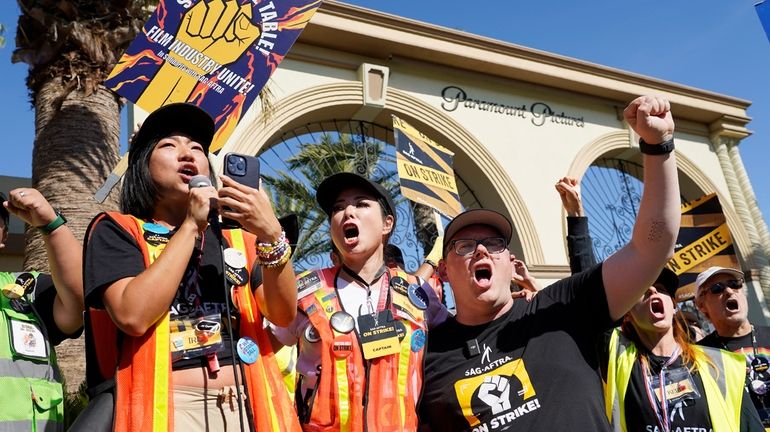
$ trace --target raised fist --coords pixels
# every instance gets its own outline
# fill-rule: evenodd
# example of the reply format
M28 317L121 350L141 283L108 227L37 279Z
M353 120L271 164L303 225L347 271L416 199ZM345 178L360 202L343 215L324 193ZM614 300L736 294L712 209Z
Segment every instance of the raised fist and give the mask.
M674 130L674 123L669 102L665 97L658 95L653 96L641 96L633 100L624 110L624 117L634 131L648 144L659 144L672 138Z
M487 376L479 388L478 398L492 408L492 413L496 415L505 411L511 409L509 380L505 377L498 375Z

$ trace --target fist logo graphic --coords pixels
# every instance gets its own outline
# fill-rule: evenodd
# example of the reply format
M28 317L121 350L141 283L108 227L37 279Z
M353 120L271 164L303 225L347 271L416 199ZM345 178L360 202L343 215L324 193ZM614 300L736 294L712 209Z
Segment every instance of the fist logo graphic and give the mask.
M510 392L510 388L509 381L506 377L498 375L487 376L479 387L478 397L481 401L490 406L494 415L511 409L511 404L509 396Z

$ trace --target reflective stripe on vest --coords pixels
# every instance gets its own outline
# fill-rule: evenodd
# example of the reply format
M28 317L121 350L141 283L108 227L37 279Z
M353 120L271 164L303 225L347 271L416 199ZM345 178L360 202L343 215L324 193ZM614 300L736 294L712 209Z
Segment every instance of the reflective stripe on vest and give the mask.
M693 345L695 352L695 364L702 380L713 432L737 432L740 428L740 415L746 371L744 357L741 355L717 349ZM615 431L626 432L625 413L625 398L633 367L637 357L637 350L634 344L621 333L619 329L614 329L610 340L607 379L605 386L605 407L607 416Z
M36 323L44 333L43 325L33 311L21 312L13 310L10 305L10 299L0 294L0 388L2 392L0 407L0 430L7 431L56 431L63 430L63 391L60 374L55 362L55 352L46 339L44 342L49 353L47 359L38 360L25 358L13 352L9 319ZM0 272L0 288L15 281L18 273ZM32 272L33 276L38 277L38 272ZM27 296L29 302L32 302L31 296Z
M118 331L112 321L103 319L106 311L91 309L92 321L112 328L94 331L94 340L97 346L114 347L115 340L99 339L120 333L122 343L117 352L106 349L103 358L99 358L100 370L108 369L106 364L117 359L116 389L115 431L173 431L173 395L171 391L171 366L169 316L169 311L142 337L131 337ZM249 391L248 398L254 414L255 425L258 431L300 431L296 414L283 385L268 337L262 327L262 318L251 290L248 276L245 286L233 288L233 302L240 312L240 335L250 337L257 343L260 354L254 364L244 364L246 382ZM145 241L143 233L143 221L134 217L117 213L109 213L96 216L88 231L103 217L109 217L133 237L142 252L147 268L160 254L166 244L152 245ZM223 232L229 243L246 255L248 262L254 262L254 236L239 230ZM101 349L97 355L102 357Z
M426 331L424 312L420 313L413 321L398 315L391 302L390 309L394 317L403 323L406 331L398 353L378 358L365 363L355 330L348 335L352 343L352 352L346 357L338 358L333 355L334 339L347 337L332 328L329 317L336 312L343 310L335 288L336 267L315 271L321 281L321 287L312 294L299 300L299 307L307 316L321 339L321 371L312 404L309 422L304 428L310 431L345 431L360 432L366 428L372 431L388 431L417 430L416 404L422 385L422 362L424 350L411 351L412 337L416 330ZM398 276L412 283L417 283L416 278L403 272L391 272L392 277ZM390 288L391 297L404 296ZM304 272L298 279L308 275Z

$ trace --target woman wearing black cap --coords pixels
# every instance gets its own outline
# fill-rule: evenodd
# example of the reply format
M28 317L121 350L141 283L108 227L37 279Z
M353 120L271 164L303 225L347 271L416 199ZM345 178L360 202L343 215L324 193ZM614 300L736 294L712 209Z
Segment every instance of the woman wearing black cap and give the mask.
M121 197L122 213L105 213L95 217L86 236L85 283L87 313L87 376L91 394L115 394L114 431L226 430L249 429L278 431L299 430L295 412L283 387L267 334L263 330L262 316L274 322L288 324L296 315L296 287L290 258L291 249L266 194L222 177L223 188L218 191L213 187L189 187L193 176L213 177L207 156L215 126L210 116L193 104L171 104L152 112L133 139ZM209 225L212 211L238 222L244 228L220 231ZM261 272L262 281L253 277Z
M417 423L415 408L421 387L422 362L427 330L446 318L446 311L426 283L398 269L388 270L384 263L383 248L396 225L395 206L389 193L379 184L352 173L339 173L326 178L317 189L316 198L321 208L328 216L332 240L341 258L341 266L302 273L297 279L300 314L287 328L272 326L276 339L287 345L299 344L297 406L303 428L309 431L396 431L416 431Z
M614 330L608 344L605 394L607 415L616 431L735 431L763 431L758 416L744 389L745 363L740 356L721 350L694 345L690 339L684 323L675 314L675 293L679 284L677 275L665 267L657 280L625 316L620 329Z

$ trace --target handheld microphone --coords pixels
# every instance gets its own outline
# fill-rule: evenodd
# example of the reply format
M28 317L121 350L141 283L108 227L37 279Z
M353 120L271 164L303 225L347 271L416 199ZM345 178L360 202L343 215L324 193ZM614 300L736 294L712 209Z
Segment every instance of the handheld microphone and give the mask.
M210 178L204 175L196 175L190 178L188 185L189 189L206 187L213 186ZM213 230L216 236L221 234L221 229L218 216L218 212L212 202L212 207L208 217L209 223Z
M195 188L206 187L212 186L212 183L209 177L204 175L194 175L190 180L188 184L189 189Z

